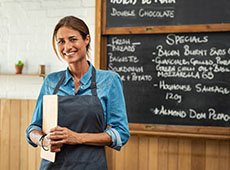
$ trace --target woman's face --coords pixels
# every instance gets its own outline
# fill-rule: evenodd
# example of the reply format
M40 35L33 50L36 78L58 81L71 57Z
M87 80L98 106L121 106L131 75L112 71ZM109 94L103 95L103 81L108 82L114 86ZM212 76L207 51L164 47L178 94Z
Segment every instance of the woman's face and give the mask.
M85 40L84 41L79 31L74 30L68 27L62 26L58 31L56 36L58 45L58 49L60 54L65 61L67 61L68 64L72 64L82 60L82 59L86 59L87 50L86 47L88 44L90 39L89 35L87 35Z

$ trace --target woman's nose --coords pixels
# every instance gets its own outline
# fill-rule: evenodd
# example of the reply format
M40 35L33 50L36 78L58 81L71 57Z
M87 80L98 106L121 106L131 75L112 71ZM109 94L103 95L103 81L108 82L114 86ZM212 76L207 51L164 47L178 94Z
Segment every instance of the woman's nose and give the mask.
M72 49L72 43L70 42L66 42L64 47L65 49L65 51L67 51L71 49Z

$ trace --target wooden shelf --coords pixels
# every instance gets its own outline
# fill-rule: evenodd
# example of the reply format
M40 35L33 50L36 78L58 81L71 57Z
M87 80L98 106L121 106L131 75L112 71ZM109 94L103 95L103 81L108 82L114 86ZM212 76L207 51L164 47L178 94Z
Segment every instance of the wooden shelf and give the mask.
M46 74L21 74L7 73L1 73L0 76L34 76L41 77L45 78L46 76Z

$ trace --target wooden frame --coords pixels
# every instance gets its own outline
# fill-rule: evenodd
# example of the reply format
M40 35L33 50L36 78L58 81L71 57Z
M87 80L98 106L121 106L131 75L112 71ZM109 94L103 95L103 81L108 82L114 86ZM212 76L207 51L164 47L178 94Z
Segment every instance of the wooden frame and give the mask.
M180 137L200 138L216 139L220 139L224 140L226 139L230 140L230 128L223 127L219 127L199 126L192 126L172 125L166 125L146 124L141 124L129 123L130 131L131 134L136 136L143 135L150 135L161 136Z
M159 26L137 27L130 27L110 28L106 28L106 0L96 0L96 25L95 44L99 46L95 46L95 67L102 69L106 69L107 60L106 53L106 39L107 35L128 34L148 34L171 33L199 32L211 32L230 31L230 24L220 24L192 25L170 26ZM140 136L138 135L143 135L147 136L151 135L160 136L183 137L203 138L216 139L230 140L230 127L217 127L197 126L165 125L147 124L143 124L129 123L130 131L131 135Z
M131 27L113 28L104 28L102 33L105 35L126 34L151 34L156 33L154 34L163 33L177 33L196 32L206 32L225 31L230 31L230 24L210 24L208 25L192 25L174 26L156 26L138 27L134 27L136 28Z

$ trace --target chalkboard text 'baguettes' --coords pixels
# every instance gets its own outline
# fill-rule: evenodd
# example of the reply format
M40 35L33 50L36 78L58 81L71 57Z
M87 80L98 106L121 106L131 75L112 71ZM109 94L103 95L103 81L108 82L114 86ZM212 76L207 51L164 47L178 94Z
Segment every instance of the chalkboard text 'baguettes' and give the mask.
M230 126L230 107L229 103L230 99L230 33L223 32L217 33L199 33L177 34L134 35L114 35L108 36L107 45L108 69L119 73L123 82L129 120L132 123L176 124L183 125L222 126Z
M106 28L115 27L131 27L152 26L175 25L185 25L208 24L217 24L230 23L230 10L229 12L230 5L230 1L222 0L201 0L203 1L197 0L190 1L182 0L121 0L107 0L106 3Z

